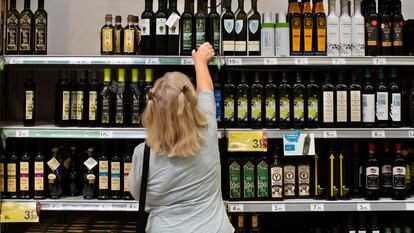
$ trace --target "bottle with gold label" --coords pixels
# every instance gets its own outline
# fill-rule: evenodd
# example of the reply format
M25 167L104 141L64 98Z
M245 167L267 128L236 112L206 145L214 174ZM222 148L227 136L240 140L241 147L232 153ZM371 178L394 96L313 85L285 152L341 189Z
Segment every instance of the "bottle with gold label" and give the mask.
M128 189L128 184L127 180L131 170L132 166L132 156L131 151L132 153L130 142L127 142L126 145L126 151L123 157L123 174L124 186L123 184L124 190L123 188L124 192L123 199L126 200L132 200L133 198L131 194Z
M297 0L289 0L289 9L288 16L290 28L290 46L291 44L290 52L292 56L302 55L301 46L302 25L302 21L301 12L299 4Z
M302 32L301 30L302 35L301 37L303 42L302 43L302 50L304 55L312 55L313 53L313 44L314 46L313 40L315 39L313 34L313 30L314 24L313 17L310 0L304 0L303 2L302 23Z
M68 126L70 125L70 121L71 101L70 84L67 77L68 73L67 70L62 70L64 71L61 71L59 80L56 84L56 90L55 95L56 99L55 106L55 122L56 126L65 127L63 126Z
M36 97L36 92L35 83L32 76L32 72L31 70L27 72L28 76L24 84L24 92L25 90L24 97L24 112L23 110L24 116L24 120L23 122L24 126L33 126L35 123L35 117L36 101L35 103Z
M293 158L287 158L285 157L283 170L284 178L284 198L288 199L295 198L297 194L297 187L296 178L297 174L296 167L294 163Z
M29 175L31 174L30 168L31 166L30 161L31 163L31 159L29 154L28 149L29 148L27 139L25 139L24 142L24 151L20 159L19 166L19 177L20 181L19 190L19 198L22 199L28 199L31 197L30 192L31 187L31 183Z
M39 55L46 55L47 53L48 23L48 15L44 8L44 0L39 0L38 3L38 10L35 12L34 17L34 54Z
M113 41L114 45L114 54L117 55L121 55L123 51L123 44L124 38L123 40L124 33L123 35L122 21L122 17L120 16L116 16L115 18L114 37Z
M112 16L111 14L107 14L105 17L105 25L102 27L101 32L101 55L112 55L114 52L114 29L112 23Z
M24 3L24 10L20 13L19 18L19 40L18 44L19 50L19 54L32 54L33 52L33 31L32 29L34 25L33 19L34 17L33 13L30 9L30 0L25 0Z
M97 167L98 163L95 157L95 150L93 147L89 147L84 155L85 156L84 161L84 168L83 189L83 197L86 199L91 199L95 198L97 184L96 186L97 180Z
M98 172L99 176L98 181L98 199L102 200L110 198L109 197L109 193L108 189L109 185L109 160L107 155L106 146L106 141L105 143L103 139L101 146L98 158Z
M122 183L121 182L121 157L119 153L119 142L115 141L117 142L114 142L115 145L112 157L110 164L110 174L111 178L110 183L110 198L113 199L120 199L122 195L121 192Z
M7 197L6 194L6 171L7 159L6 154L2 143L0 143L0 197L1 199L5 199Z
M48 168L48 177L47 175L49 194L50 192L50 198L55 199L56 199L60 198L63 189L62 188L62 167L61 165L62 161L58 154L59 150L57 146L52 149L52 158L47 162Z
M13 199L17 199L18 197L18 192L19 182L20 180L18 176L19 168L19 163L18 161L19 159L16 153L16 148L17 150L16 144L16 140L18 139L14 139L11 143L12 145L11 149L9 152L9 158L7 162L7 168L6 166L7 172L7 197Z
M134 16L132 15L128 15L127 24L125 28L123 30L123 41L122 39L123 46L123 50L122 50L124 55L131 55L136 54L137 48L137 40L135 32L136 30L134 26Z
M11 55L18 54L19 31L19 13L16 9L16 0L10 0L10 9L7 11L6 16L6 33L5 38L6 36L5 54L7 55Z
M313 34L314 38L314 53L315 55L326 56L327 54L327 21L323 3L323 0L316 0L316 2L314 6L314 14L313 18L314 26L313 24L314 32Z

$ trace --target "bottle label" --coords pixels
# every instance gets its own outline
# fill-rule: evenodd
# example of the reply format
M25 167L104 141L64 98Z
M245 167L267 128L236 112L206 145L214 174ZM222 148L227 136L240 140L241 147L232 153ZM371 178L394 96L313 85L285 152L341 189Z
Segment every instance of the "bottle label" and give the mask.
M271 170L271 192L272 198L282 198L283 196L283 176L284 176L282 167L272 167Z
M52 171L54 171L58 169L60 165L59 161L54 157L51 158L53 159L50 159L47 163L49 167Z
M265 161L261 161L257 166L257 197L261 198L265 198L268 197L269 183L268 165Z
M216 118L217 122L221 122L222 120L222 91L220 90L214 90L214 94L216 106Z
M316 52L322 52L322 53L326 52L326 42L327 44L326 37L326 18L317 18L317 22L316 20L317 26L317 45Z
M317 95L313 95L308 97L308 121L317 122L319 119L318 102L318 97Z
M205 44L205 30L206 32L205 26L206 22L205 19L196 19L196 41L195 39L196 44L196 48L199 48L204 42Z
M14 15L11 15L7 20L7 38L6 36L7 43L7 48L5 48L9 51L16 51L18 50L17 43L18 18Z
M361 122L361 91L357 90L359 91L350 91L350 100L351 108L350 106L351 114L351 122Z
M402 166L392 167L392 178L393 176L392 183L392 187L395 189L400 189L398 190L406 189L406 167Z
M392 44L391 31L391 24L388 24L386 21L385 23L381 23L381 28L380 32L381 36L381 47L387 48L391 48Z
M68 91L63 91L62 94L62 119L60 120L69 120L70 112L70 92Z
M276 104L276 99L274 95L272 95L266 98L265 113L266 111L266 121L269 122L275 122L277 121Z
M20 162L20 191L29 191L29 162Z
M285 197L295 197L295 188L296 190L295 183L296 175L295 166L289 165L285 166L284 167L284 182L285 180L284 187L284 193Z
M89 184L94 184L95 182L95 178L97 177L93 174L88 174L86 177L88 181Z
M303 23L304 23L303 28L304 32L303 30L304 49L304 52L313 52L313 20L311 17L307 17L303 19Z
M118 93L116 97L116 113L115 120L117 124L123 124L124 122L124 108L123 99L123 95L122 93Z
M16 172L16 164L14 163L10 163L8 164L7 165L7 191L10 192L15 192L17 191Z
M111 123L109 122L110 110L110 102L108 97L107 99L104 95L102 98L102 122L103 124L107 124Z
M233 161L229 167L229 177L230 187L229 185L230 191L230 198L241 198L241 177L240 179L241 171L240 166L237 162Z
M98 163L94 158L90 157L84 162L85 167L89 170L87 171L91 171L97 164L98 166Z
M34 187L35 191L43 191L44 189L44 163L42 162L35 162L34 165Z
M298 122L304 122L304 100L302 95L301 95L294 97L294 112L293 110L294 116L294 120Z
M115 191L120 190L120 162L111 162L111 190Z
M113 29L102 29L102 51L107 52L112 52L113 50Z
M223 24L224 22L224 28L227 33L230 34L233 32L234 28L234 23L235 25L234 19L224 19Z
M242 20L235 20L235 28L234 26L235 32L236 34L240 34L242 32L244 25L244 21Z
M352 55L355 56L365 56L365 21L363 16L357 18L355 17L352 18Z
M97 120L97 103L98 93L95 91L90 91L89 94L89 119L90 121L94 121Z
M399 47L403 46L403 27L404 21L400 21L402 22L394 22L393 25L392 36L393 34L393 46L397 46Z
M406 165L406 177L405 175L406 180L406 184L411 184L411 174L410 165Z
M77 108L76 113L76 120L83 120L83 116L84 102L84 92L82 91L77 91L76 96L76 104Z
M126 163L125 161L124 166L124 191L126 192L130 191L128 189L128 184L127 180L130 172L131 170L132 164L130 163Z
M25 112L25 119L28 120L32 120L33 118L33 111L35 102L34 101L34 91L30 90L27 90L25 94L26 99Z
M363 122L368 123L374 123L375 121L375 95L373 94L363 94L362 97L363 118Z
M230 41L223 40L223 51L230 52L234 52L235 50L235 41L232 40Z
M176 22L170 27L168 27L168 34L171 35L179 35L180 30L179 21L180 20L176 20Z
M388 120L388 114L389 116L388 109L388 92L377 92L377 96L376 111L376 115L378 120Z
M129 29L125 29L124 32L124 43L123 52L126 53L133 53L134 51L135 34L135 30Z
M323 122L326 123L333 123L334 121L334 93L331 91L324 91L323 94Z
M254 170L254 166L249 160L243 167L244 188L243 190L244 198L253 198L255 197L255 193L254 186L255 188L254 176L255 178Z
M5 165L4 163L0 163L0 192L4 192L5 190Z
M256 34L257 31L258 33L259 25L259 20L249 20L248 24L250 33L252 34Z
M76 120L77 118L77 92L75 91L71 91L71 102L70 100L71 106L71 114L70 116L71 120Z
M301 50L301 17L295 17L290 20L292 20L291 29L291 33L292 39L291 37L292 47L292 52L300 52Z
M283 96L281 96L279 106L280 104L280 121L285 121L289 122L290 120L290 105L289 96L287 95Z
M339 23L337 19L329 19L329 17L328 16L327 33L327 50L328 56L339 56Z
M141 19L140 21L141 27L140 25L141 29L141 36L150 36L151 28L150 19Z
M235 41L235 51L239 52L243 52L247 51L247 42L245 41Z
M183 45L182 44L182 49L186 51L190 51L193 49L193 45L192 41L193 32L192 25L193 23L191 19L184 19L183 22L183 37L182 41Z
M108 175L109 177L108 168L108 161L99 161L99 189L103 190L107 190L108 188Z
M260 50L260 41L248 41L248 51L251 52L259 52Z
M32 32L31 23L32 25L31 18L28 16L30 15L25 14L20 20L20 51L30 51L31 47Z
M345 17L341 17L340 20L340 56L351 56L352 54L352 31L351 18Z
M347 100L347 91L337 91L336 109L337 115L337 122L347 122L347 107L348 109Z
M382 182L382 186L386 188L392 188L392 166L388 164L387 165L383 165L381 170Z
M115 44L114 42L115 46L114 49L115 51L113 52L117 53L121 53L121 30L117 29L115 31Z
M379 168L377 167L367 167L366 170L366 188L369 190L378 190L379 188Z
M261 97L256 97L251 100L251 120L253 121L257 121L261 122L262 120L262 101Z
M234 121L235 115L235 109L234 98L232 97L226 97L224 101L224 120L227 121Z
M166 18L157 18L156 21L156 35L166 35L166 27L165 22L166 24Z
M213 37L213 46L215 50L219 50L220 48L221 33L220 32L220 20L216 19L213 19L213 30L214 34Z
M237 101L238 102L237 109L237 118L238 122L247 122L248 120L248 100L246 96L241 96L243 97L239 97Z
M378 22L377 20L373 20L371 21L367 21L366 24L366 34L367 46L376 46L378 45L379 31Z
M298 166L298 180L299 196L309 196L310 194L310 166L308 165L302 165Z
M135 124L139 124L140 122L140 104L139 95L135 94L133 94L132 99L132 123Z
M392 96L390 110L390 118L391 118L393 122L401 122L401 94L399 93L392 93Z

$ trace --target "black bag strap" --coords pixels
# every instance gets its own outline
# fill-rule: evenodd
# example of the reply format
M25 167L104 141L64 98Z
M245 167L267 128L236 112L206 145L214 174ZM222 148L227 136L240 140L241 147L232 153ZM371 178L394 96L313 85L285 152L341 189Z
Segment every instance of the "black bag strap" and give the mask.
M149 168L150 148L145 144L144 154L143 161L143 166L142 175L140 192L139 205L139 212L144 214L145 210L146 196L147 190L148 178Z

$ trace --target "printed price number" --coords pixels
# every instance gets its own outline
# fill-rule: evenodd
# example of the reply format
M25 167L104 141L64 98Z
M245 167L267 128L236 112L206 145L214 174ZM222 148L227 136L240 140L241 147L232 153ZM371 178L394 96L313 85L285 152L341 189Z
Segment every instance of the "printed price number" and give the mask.
M1 217L0 221L4 223L30 222L39 222L39 218L36 211L36 202L28 202L24 203L12 202L3 202L1 208Z
M357 203L357 211L370 211L371 209L371 205L368 203Z
M113 138L113 131L100 131L99 136L99 138Z
M181 60L181 64L184 65L193 65L194 63L192 58L182 58Z
M372 138L386 138L386 136L385 131L372 131Z
M335 65L346 65L346 59L344 58L332 58L332 64Z
M310 210L313 211L324 211L324 204L316 203L315 204L311 204L310 206Z
M228 207L229 212L244 212L244 205L242 204L229 204Z
M285 204L272 204L272 212L284 212L286 211L286 207Z
M337 138L337 131L324 131L323 133L323 137L326 138Z
M294 62L296 66L297 65L308 65L309 63L308 58L295 58Z
M277 58L264 58L264 65L277 65L277 62L278 64Z
M386 58L373 58L373 64L376 65L386 65L387 63L387 62Z
M229 141L228 146L228 150L234 152L244 152L242 151L249 152L247 151L254 152L266 152L267 150L268 145L267 138L267 133L262 131L241 132L233 131L229 131L228 134Z
M29 137L29 130L16 130L16 137Z
M237 66L243 65L242 64L242 59L240 58L229 58L228 61L228 65Z
M160 59L158 58L146 58L145 60L145 64L148 65L159 65L160 63Z
M409 131L408 134L409 139L410 138L414 138L414 131Z

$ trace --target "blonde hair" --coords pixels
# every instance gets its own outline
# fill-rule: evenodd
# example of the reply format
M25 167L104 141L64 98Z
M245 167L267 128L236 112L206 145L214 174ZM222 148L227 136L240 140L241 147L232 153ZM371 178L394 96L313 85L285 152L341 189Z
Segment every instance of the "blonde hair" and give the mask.
M168 72L161 78L156 81L153 88L149 91L147 105L142 117L143 126L147 129L147 138L146 142L157 154L166 153L170 157L178 156L181 157L186 157L189 155L194 155L201 147L204 142L203 129L207 124L207 119L198 107L196 93L192 84L188 77L182 73L178 72Z

